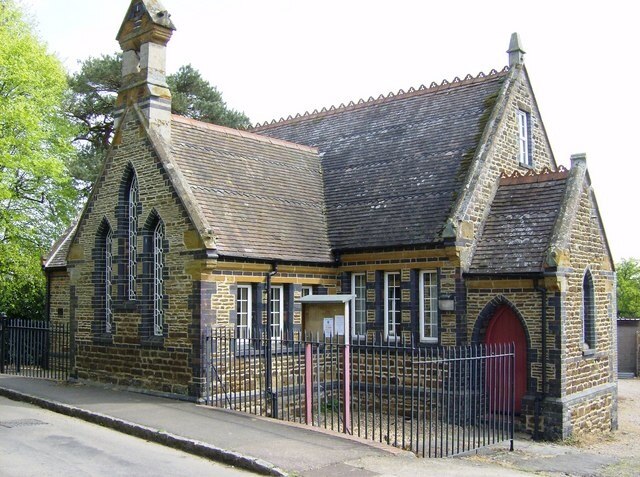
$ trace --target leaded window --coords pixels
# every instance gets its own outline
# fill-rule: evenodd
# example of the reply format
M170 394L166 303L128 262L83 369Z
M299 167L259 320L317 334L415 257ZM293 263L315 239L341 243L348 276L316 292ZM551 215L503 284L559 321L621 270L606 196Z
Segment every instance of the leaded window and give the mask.
M365 336L366 332L366 275L363 273L356 273L352 275L351 285L352 293L355 294L355 298L352 304L352 336L355 338L361 338Z
M271 335L272 339L281 339L283 330L284 312L284 295L283 286L271 286L271 293L270 301L271 305L270 313L271 325Z
M138 217L138 205L139 191L137 178L134 172L132 176L128 194L128 260L128 295L131 300L136 299L137 253L137 239Z
M112 332L113 317L112 284L113 256L112 251L112 231L109 227L105 235L104 242L104 282L105 292L104 299L105 317L104 315L105 323L105 330L107 334Z
M385 324L385 339L395 339L399 337L401 325L401 281L399 272L387 272L385 275L385 308L384 312Z
M236 304L236 317L237 337L241 340L247 340L251 339L251 331L252 325L251 321L252 309L252 304L251 285L238 285L237 289Z
M164 293L163 268L164 268L164 252L163 245L165 232L162 221L158 221L153 233L153 264L154 276L153 280L154 288L154 299L153 303L154 319L154 335L159 336L163 336L164 320L164 311L163 307Z
M437 279L437 275L435 271L422 271L420 275L420 340L426 342L438 342L438 302Z
M596 347L595 324L595 293L593 279L591 272L588 270L584 273L582 292L583 290L582 311L583 343L583 349L588 350L592 350Z

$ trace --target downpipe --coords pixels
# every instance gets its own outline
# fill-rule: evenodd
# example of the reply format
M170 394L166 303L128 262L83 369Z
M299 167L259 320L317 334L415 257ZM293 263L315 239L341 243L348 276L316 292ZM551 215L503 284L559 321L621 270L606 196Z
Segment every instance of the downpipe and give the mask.
M272 384L272 363L273 359L272 338L271 293L271 278L278 273L277 262L273 262L271 271L267 273L266 280L266 286L267 300L266 304L267 308L266 312L267 316L267 332L266 334L267 338L265 346L265 400L267 404L270 404L271 410L270 417L278 419L277 396L273 393Z

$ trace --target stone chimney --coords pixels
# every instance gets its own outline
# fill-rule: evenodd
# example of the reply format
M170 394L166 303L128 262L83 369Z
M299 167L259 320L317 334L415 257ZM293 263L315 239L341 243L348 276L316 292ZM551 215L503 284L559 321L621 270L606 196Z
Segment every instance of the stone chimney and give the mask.
M120 43L123 53L122 76L122 86L117 99L115 115L117 127L127 106L137 104L148 122L149 128L155 131L166 144L170 144L171 137L171 94L166 81L166 47L175 28L168 13L158 0L132 0L116 39Z
M509 47L507 51L509 55L509 67L512 68L517 65L521 65L524 64L524 56L525 52L522 48L519 33L515 32L511 35Z

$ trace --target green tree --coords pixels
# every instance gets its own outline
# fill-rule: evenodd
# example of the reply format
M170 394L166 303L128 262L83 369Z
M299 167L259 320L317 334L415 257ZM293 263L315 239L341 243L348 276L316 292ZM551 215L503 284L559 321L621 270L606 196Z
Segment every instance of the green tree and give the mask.
M88 193L107 152L113 135L114 123L113 112L118 91L121 85L121 53L86 59L82 62L80 70L69 78L70 93L67 99L66 108L72 119L81 128L75 142L78 153L71 166L71 172L81 189ZM249 126L249 119L242 113L228 108L219 91L204 79L199 72L190 65L181 67L176 73L168 76L167 80L172 93L172 112L198 120L235 128L245 128Z
M12 0L0 0L0 311L6 311L17 317L27 313L33 317L43 312L43 281L39 260L40 255L48 249L54 237L61 233L75 214L77 195L66 170L65 161L75 156L70 143L75 131L60 108L67 87L64 70L56 58L47 53L45 46L38 41L20 10Z
M637 259L626 259L616 265L617 275L617 296L618 316L625 317L640 317L640 261Z

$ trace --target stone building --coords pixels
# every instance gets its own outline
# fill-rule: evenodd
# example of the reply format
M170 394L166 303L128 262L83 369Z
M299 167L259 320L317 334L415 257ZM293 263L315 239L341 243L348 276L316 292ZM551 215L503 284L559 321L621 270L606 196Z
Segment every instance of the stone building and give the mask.
M451 346L479 342L517 342L517 406L523 426L550 438L616 427L615 271L583 154L572 156L570 170L557 166L530 83L518 37L511 37L508 68L333 107L240 131L170 115L171 94L165 80L165 48L175 28L169 16L156 0L133 0L117 37L123 49L123 87L117 100L117 127L113 145L78 223L54 247L44 266L48 279L48 311L52 320L70 320L74 329L76 377L198 399L205 383L200 351L202 330L209 326L235 327L239 339L264 332L266 311L271 311L273 337L286 337L306 327L298 299L304 294L354 293L350 325L353 340L364 340L378 333L387 341L410 337L421 346ZM271 279L270 296L265 293L267 279Z

